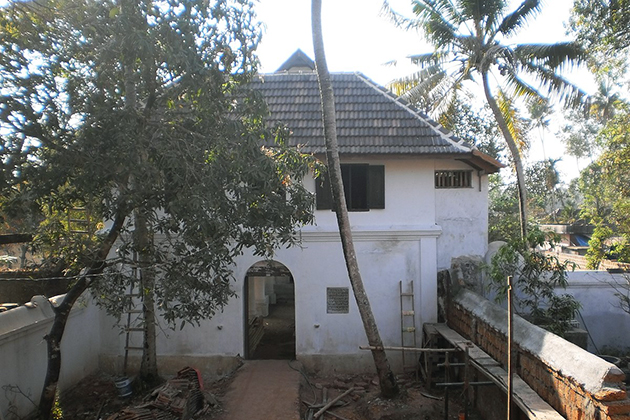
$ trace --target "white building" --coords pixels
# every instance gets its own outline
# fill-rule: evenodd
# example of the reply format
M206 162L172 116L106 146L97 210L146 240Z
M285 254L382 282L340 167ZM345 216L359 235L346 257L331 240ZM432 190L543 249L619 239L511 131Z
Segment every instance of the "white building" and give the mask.
M339 146L351 224L362 276L384 344L400 347L402 338L399 281L407 292L413 282L415 315L405 321L419 328L415 344L420 345L422 323L437 321L437 271L449 267L452 258L464 255L485 255L487 243L488 174L496 171L503 165L446 132L443 128L359 73L332 74L336 105ZM220 373L232 368L238 357L259 358L249 342L249 325L253 317L271 315L283 306L286 332L272 344L286 346L262 357L297 358L307 369L349 371L371 366L371 354L358 348L367 341L349 283L335 217L326 185L311 178L304 181L309 189L317 194L316 223L301 230L302 246L278 250L272 263L261 261L250 254L241 257L234 271L238 296L227 305L224 311L197 327L187 327L180 331L163 330L158 337L158 359L164 374L188 365ZM325 152L319 92L313 62L299 50L275 74L261 75L255 85L268 100L271 121L285 123L292 131L291 143L324 159ZM120 371L125 338L111 327L111 319L103 319L101 361L102 367ZM400 368L398 353L390 354L393 366Z

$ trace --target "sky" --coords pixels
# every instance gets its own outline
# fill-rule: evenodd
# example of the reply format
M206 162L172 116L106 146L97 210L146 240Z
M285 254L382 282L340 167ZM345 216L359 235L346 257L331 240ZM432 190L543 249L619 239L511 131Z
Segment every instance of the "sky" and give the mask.
M431 47L423 41L419 33L412 31L405 31L394 26L381 12L383 0L322 0L322 27L327 61L330 72L360 72L379 84L384 85L397 78L413 73L414 68L406 59L409 55L432 51ZM259 0L256 8L259 20L265 25L263 38L258 50L262 73L274 73L298 48L314 59L311 31L311 0ZM517 42L550 43L569 40L566 34L565 25L569 18L573 0L545 0L540 14L528 26L521 30ZM564 147L555 137L557 122L545 135L544 158L564 158L558 165L564 182L578 175L578 167L574 158L565 156ZM393 9L406 16L411 16L411 0L389 0ZM536 135L533 139L528 161L543 160L541 141ZM592 92L594 86L584 80L586 71L566 76L581 85L586 84L586 89ZM385 65L392 61L398 62L397 66ZM580 162L581 169L587 162ZM521 2L513 2L514 8Z

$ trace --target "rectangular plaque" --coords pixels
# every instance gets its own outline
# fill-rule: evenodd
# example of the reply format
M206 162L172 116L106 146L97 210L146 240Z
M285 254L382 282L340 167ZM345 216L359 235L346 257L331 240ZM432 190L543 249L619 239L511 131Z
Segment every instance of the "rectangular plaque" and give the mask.
M328 287L327 290L327 313L334 314L349 313L349 288L345 287Z

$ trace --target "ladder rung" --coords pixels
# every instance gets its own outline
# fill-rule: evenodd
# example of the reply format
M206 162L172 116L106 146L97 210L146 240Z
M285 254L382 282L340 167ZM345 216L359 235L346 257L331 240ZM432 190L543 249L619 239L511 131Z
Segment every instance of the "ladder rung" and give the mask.
M412 297L415 295L412 293L401 293L401 296L405 296Z
M405 316L413 316L415 315L415 311L411 310L406 310L408 311L402 311L402 315Z
M139 331L144 331L144 328L138 327L126 327L125 330L130 332Z
M411 333L416 331L416 328L414 327L406 327L401 330L404 332L406 332Z
M129 293L131 294L126 294L125 297L132 297L130 298L137 297L142 297L142 294L137 293L133 294L135 293Z
M124 348L127 350L144 350L144 347L128 346Z

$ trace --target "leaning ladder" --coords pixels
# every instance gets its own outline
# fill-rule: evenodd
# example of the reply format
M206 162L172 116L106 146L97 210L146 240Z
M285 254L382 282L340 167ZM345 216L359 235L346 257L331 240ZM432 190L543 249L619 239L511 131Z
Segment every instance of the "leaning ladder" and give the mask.
M413 279L409 284L407 292L403 290L403 282L399 281L401 319L401 336L402 358L403 372L413 371L416 376L418 372L417 355L412 349L416 347L415 305ZM411 350L406 350L408 348Z
M142 291L140 270L138 270L136 253L134 252L132 267L132 280L125 296L125 301L124 314L126 314L126 323L124 328L125 336L123 375L127 377L128 360L130 351L142 351L144 346L131 345L131 335L134 333L144 333L143 300L143 295Z

